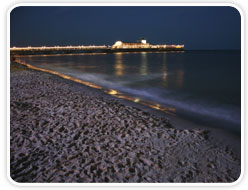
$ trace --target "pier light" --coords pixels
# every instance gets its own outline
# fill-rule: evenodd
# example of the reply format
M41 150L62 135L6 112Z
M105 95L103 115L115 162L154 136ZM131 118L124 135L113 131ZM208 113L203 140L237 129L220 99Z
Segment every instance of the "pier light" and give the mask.
M144 38L143 40L142 38L141 43L146 44L147 42Z
M120 41L116 41L114 45L115 46L121 46L122 44L122 42Z

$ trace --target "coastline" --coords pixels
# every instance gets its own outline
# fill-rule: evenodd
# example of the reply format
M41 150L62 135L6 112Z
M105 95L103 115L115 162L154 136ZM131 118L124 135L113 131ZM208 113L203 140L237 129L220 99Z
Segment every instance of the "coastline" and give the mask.
M161 112L136 103L110 96L98 89L94 89L50 74L32 70L16 63L11 63L11 122L10 126L11 136L11 176L15 181L24 182L234 182L240 175L240 140L237 136L221 130L199 125L173 116L166 115ZM51 171L45 168L48 166L52 167ZM106 145L111 146L106 149Z

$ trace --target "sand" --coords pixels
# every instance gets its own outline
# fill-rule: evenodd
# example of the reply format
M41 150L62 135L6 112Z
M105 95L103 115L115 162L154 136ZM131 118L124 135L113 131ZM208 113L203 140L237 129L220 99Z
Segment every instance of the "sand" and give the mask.
M77 183L86 182L165 182L233 182L239 178L240 172L240 156L233 148L226 143L215 140L210 136L211 129L188 127L183 128L173 125L164 114L157 115L144 109L139 108L109 96L100 91L50 74L32 70L16 63L11 63L10 90L10 171L12 179L18 182L73 182Z

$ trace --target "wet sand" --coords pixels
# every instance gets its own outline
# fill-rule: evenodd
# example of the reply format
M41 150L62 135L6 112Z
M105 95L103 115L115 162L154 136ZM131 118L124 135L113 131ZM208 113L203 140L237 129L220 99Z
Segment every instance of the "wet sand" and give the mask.
M168 120L167 116L140 105L136 106L132 103L109 96L100 91L50 74L32 70L16 63L11 63L10 89L10 171L12 179L18 182L139 182L233 182L240 176L240 139L234 135L222 133L222 137L214 135L216 130L177 120Z

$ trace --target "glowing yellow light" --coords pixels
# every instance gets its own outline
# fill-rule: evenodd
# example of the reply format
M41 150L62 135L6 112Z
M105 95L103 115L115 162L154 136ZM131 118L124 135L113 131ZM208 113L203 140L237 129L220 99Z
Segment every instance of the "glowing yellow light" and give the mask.
M135 102L139 102L141 100L139 98L135 98L134 101Z
M122 53L116 53L115 56L115 65L114 66L115 70L115 74L118 76L124 75L123 74L124 66L122 60Z
M160 105L158 104L154 105L151 105L149 106L155 109L160 110Z
M111 90L107 92L108 94L113 95L117 94L118 92L116 90L110 89Z

